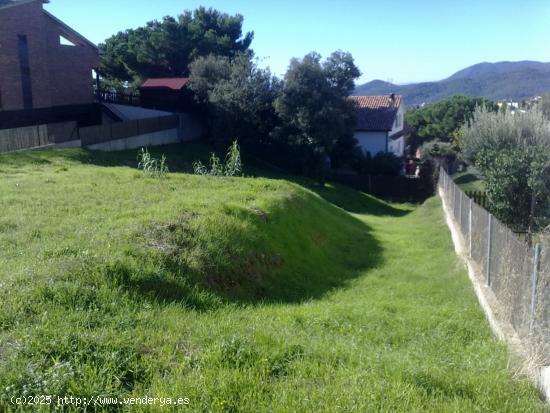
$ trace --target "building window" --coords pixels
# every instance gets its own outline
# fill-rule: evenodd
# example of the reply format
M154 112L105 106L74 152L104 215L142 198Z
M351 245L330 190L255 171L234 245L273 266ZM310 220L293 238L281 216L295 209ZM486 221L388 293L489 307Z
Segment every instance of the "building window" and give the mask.
M69 46L76 46L76 44L67 38L62 35L60 35L59 38L60 45Z
M24 109L32 109L33 107L32 85L31 80L30 64L29 61L28 44L26 35L18 35L18 48L20 68L23 102Z

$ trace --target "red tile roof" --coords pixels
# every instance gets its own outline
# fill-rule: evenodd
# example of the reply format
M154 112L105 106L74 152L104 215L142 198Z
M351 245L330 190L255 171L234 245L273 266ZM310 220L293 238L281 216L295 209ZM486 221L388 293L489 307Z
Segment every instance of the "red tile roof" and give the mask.
M189 81L189 78L150 78L143 83L140 88L155 88L176 90L180 90L184 88Z
M388 131L392 129L397 112L401 104L402 97L395 95L393 101L389 95L383 96L351 96L350 99L355 103L356 109L356 117L357 119L356 130L367 131L371 130L380 131Z

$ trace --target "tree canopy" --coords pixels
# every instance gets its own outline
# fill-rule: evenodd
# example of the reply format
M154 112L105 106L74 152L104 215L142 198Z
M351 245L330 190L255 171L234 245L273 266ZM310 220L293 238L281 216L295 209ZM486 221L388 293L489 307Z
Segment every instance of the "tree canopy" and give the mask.
M237 138L245 146L253 142L260 142L268 137L277 122L275 111L273 103L280 90L281 84L279 80L273 77L269 70L259 68L254 60L247 53L240 53L231 59L226 57L210 55L206 57L200 57L191 64L191 80L190 87L194 92L197 100L201 107L205 109L210 127L210 133L213 140L225 144Z
M342 152L347 148L351 151L355 144L353 136L355 119L353 104L348 98L354 87L354 80L360 76L360 70L355 66L353 58L348 52L336 51L322 63L320 54L311 53L300 59L292 59L288 70L284 78L284 85L281 92L275 102L275 108L282 122L281 126L274 132L277 137L284 139L291 146L306 147L311 159L302 161L305 168L320 167L335 150Z
M325 169L329 160L343 163L352 159L357 144L354 138L355 113L353 104L348 98L353 91L360 73L350 53L337 51L324 60L314 51L301 59L293 59L283 80L275 78L269 70L260 68L250 47L253 37L252 31L243 35L241 14L232 16L213 9L201 7L192 12L188 11L177 17L165 17L159 21L150 21L146 26L117 33L100 46L104 51L101 64L101 73L104 84L117 88L127 82L136 85L146 77L191 77L189 88L193 91L197 109L204 113L209 126L209 134L212 141L224 145L237 139L244 149L257 155L272 154L274 158L289 160L283 167L318 176L315 171Z
M293 59L283 81L274 77L268 69L260 69L249 53L238 53L233 58L211 55L196 59L191 65L191 87L199 104L206 112L212 140L225 143L237 138L246 150L264 157L277 164L282 156L284 166L300 172L321 177L318 172L323 170L328 158L350 158L356 145L353 135L355 118L353 103L347 98L354 88L354 81L360 74L350 54L337 50L323 62L317 53L310 53L302 59Z
M463 154L483 173L491 210L499 219L517 229L542 228L550 223L550 123L539 110L533 110L525 113L508 111L504 112L491 112L484 108L477 108L470 123L464 126L461 131Z
M253 38L253 32L242 33L243 17L239 14L231 16L211 8L201 7L193 11L186 11L176 18L167 16L160 21L156 20L148 23L143 27L120 32L106 40L100 47L103 51L101 62L101 74L108 79L122 81L137 81L150 77L169 77L188 76L191 62L197 58L211 54L230 57L248 51Z
M457 137L457 132L462 126L466 122L471 119L476 107L480 106L484 106L493 111L498 109L495 103L484 98L475 98L463 96L454 96L436 103L430 104L423 107L409 110L406 115L406 123L411 129L411 135L409 139L409 143L414 149L429 141L436 140L443 142L453 142Z

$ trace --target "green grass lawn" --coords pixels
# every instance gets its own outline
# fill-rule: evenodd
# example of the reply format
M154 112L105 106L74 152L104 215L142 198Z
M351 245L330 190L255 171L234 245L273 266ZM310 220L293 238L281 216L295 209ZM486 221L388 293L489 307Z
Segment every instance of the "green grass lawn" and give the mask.
M53 150L0 155L0 411L12 409L10 397L36 395L188 397L191 403L180 411L217 412L544 412L536 391L524 379L512 378L507 349L491 335L462 265L455 256L437 197L420 206L395 206L338 185L323 188L268 178L209 178L186 174L192 159L207 154L198 144L156 149L166 153L173 172L164 180L145 178L135 168L137 151L111 154L92 153L81 150ZM139 406L89 408L88 411L175 411L167 408Z
M476 191L481 192L485 191L485 186L483 178L477 169L473 166L469 166L465 171L458 173L454 174L452 177L455 182L459 187L465 191Z

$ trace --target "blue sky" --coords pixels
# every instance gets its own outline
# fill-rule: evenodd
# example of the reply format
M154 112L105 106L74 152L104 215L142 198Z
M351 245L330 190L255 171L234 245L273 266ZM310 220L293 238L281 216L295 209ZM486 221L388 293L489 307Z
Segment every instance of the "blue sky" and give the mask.
M290 58L302 56L313 50L325 56L338 49L350 51L363 74L359 83L375 79L392 80L396 83L403 83L442 79L467 66L484 61L523 60L550 61L550 0L395 0L389 1L373 0L280 0L276 1L214 0L95 0L91 2L68 0L52 0L47 9L95 43L99 43L118 31L143 25L147 21L181 13L184 9L193 9L201 5L215 8L231 14L240 13L245 17L244 30L256 32L252 47L265 65L278 75L284 74Z

